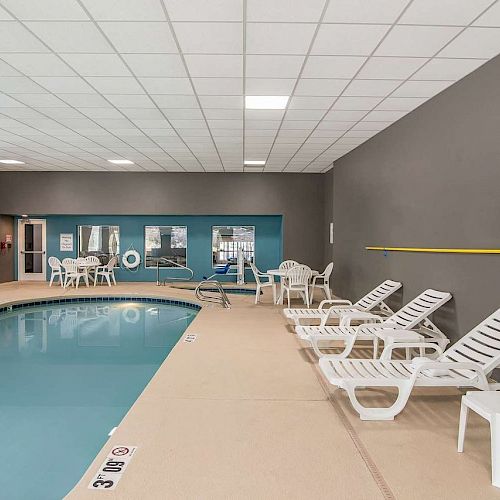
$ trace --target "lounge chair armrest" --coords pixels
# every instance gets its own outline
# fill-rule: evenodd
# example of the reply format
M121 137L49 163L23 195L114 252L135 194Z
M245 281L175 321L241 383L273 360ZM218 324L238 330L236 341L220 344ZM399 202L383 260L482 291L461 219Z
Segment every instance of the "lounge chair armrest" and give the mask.
M407 348L422 348L431 349L435 350L438 356L440 356L443 354L443 350L438 344L426 342L415 342L411 343L407 342L397 342L385 346L380 356L379 360L388 360L392 359L392 353L394 349Z
M384 318L366 312L361 311L357 312L353 312L343 313L340 316L340 326L350 326L352 321L364 321L363 325L364 324L373 326L375 324L379 324L383 322Z
M326 304L330 305L330 308L337 307L345 306L347 307L352 306L352 302L348 300L340 299L326 299L321 301L318 307L318 309L323 309Z
M415 380L422 371L432 369L452 371L453 370L470 370L477 374L479 381L479 387L483 390L488 390L489 387L487 379L483 369L478 363L470 362L450 362L430 361L421 364L416 368L411 378Z

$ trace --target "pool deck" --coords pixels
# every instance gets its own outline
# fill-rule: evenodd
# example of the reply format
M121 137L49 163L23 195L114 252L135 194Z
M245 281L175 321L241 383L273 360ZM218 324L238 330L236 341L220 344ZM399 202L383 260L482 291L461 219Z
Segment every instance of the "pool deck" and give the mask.
M361 422L343 393L328 387L319 374L311 354L296 339L278 307L272 305L268 295L264 296L262 304L254 306L253 296L231 295L232 309L225 310L217 306L204 306L186 332L198 335L194 343L179 342L71 493L68 499L332 499L336 500L391 499L500 499L500 490L491 486L489 425L471 412L463 455L455 452L461 392L454 389L416 389L406 408L393 422ZM194 291L156 286L151 283L129 283L116 286L63 291L43 283L8 283L0 285L0 303L37 298L115 294L180 298L194 301ZM136 454L114 491L91 491L86 487L114 444L139 446ZM387 402L390 394L384 390L365 390L364 399L374 404Z

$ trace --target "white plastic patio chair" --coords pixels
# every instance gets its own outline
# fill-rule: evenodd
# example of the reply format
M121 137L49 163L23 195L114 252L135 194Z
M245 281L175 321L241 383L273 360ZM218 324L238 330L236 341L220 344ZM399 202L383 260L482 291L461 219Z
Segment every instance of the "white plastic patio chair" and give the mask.
M89 256L85 257L85 261L87 265L91 265L95 267L93 267L87 268L87 274L88 272L90 278L95 281L95 271L97 267L101 265L101 263L100 259L96 256L91 255L93 256Z
M305 302L308 308L310 304L309 295L309 285L312 274L311 269L305 265L297 265L287 270L283 282L283 289L287 295L288 307L290 307L290 299L291 293L295 292L303 294Z
M443 350L450 341L427 317L452 298L451 293L428 289L411 301L398 311L390 316L385 318L366 312L356 312L343 315L340 326L300 326L294 327L299 338L310 343L318 357L325 356L320 347L320 342L345 341L344 350L337 354L328 354L332 357L345 358L350 354L356 341L373 341L374 359L378 352L379 338L374 332L382 330L410 330L418 327L418 331L426 342L436 342ZM369 322L355 327L349 326L352 320Z
M59 279L60 286L63 287L64 283L64 272L61 261L56 257L52 256L48 258L48 263L51 269L51 275L49 285L51 287L55 278Z
M273 295L273 305L276 301L276 284L272 275L264 273L258 270L258 269L253 262L250 262L250 266L255 278L256 282L256 288L255 305L260 301L260 297L261 289L267 287L271 287Z
M343 313L348 313L360 311L371 312L387 316L394 313L384 302L388 297L402 287L402 283L390 280L386 280L356 302L354 304L350 301L341 299L323 300L319 305L317 309L297 308L287 308L283 309L284 316L293 321L296 325L300 325L301 319L315 319L320 320L322 325L326 325L329 319L333 319L337 318Z
M76 259L64 259L62 264L64 268L65 272L64 288L66 288L76 282L76 289L79 285L80 280L82 277L87 287L89 286L88 276L86 271L81 271L79 267Z
M101 285L106 278L109 287L111 285L111 279L116 286L116 281L114 273L114 268L118 260L118 257L114 256L109 261L106 265L96 267L94 283L94 286L96 286L100 275L101 279Z
M279 270L284 271L286 271L300 264L297 262L293 260L284 260L286 261L281 262L279 266Z
M404 409L414 387L472 387L485 390L495 387L496 383L489 385L487 378L490 373L500 365L500 308L448 349L444 353L438 344L425 344L426 348L434 349L439 355L435 360L423 358L411 361L403 361L391 360L393 346L387 347L379 360L338 359L331 356L324 356L319 361L319 368L329 383L346 391L353 406L363 420L391 420ZM390 407L378 408L367 408L360 403L355 392L357 388L396 387L398 391L397 399ZM423 344L406 344L407 347L421 347Z
M322 273L313 276L310 288L310 300L312 304L314 300L314 292L316 288L322 289L325 295L326 299L331 300L331 293L329 280L333 270L334 265L333 262L330 262ZM320 281L320 283L317 282Z

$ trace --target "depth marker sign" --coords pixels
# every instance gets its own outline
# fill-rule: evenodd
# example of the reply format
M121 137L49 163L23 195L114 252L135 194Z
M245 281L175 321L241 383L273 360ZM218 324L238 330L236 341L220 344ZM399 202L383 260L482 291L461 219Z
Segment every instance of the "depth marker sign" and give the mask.
M137 448L136 446L128 446L119 445L114 446L101 466L96 474L88 485L88 489L99 490L114 490L131 460Z

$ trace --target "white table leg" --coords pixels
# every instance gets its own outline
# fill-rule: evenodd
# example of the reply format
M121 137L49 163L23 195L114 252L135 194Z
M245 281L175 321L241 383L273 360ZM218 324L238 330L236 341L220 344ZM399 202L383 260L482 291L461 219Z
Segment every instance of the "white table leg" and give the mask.
M459 427L457 452L463 452L466 427L467 426L468 414L469 409L465 401L466 396L462 396L461 405L460 416Z
M500 487L500 419L498 419L496 414L492 416L490 423L491 441L491 451L492 473L492 482L493 486Z

